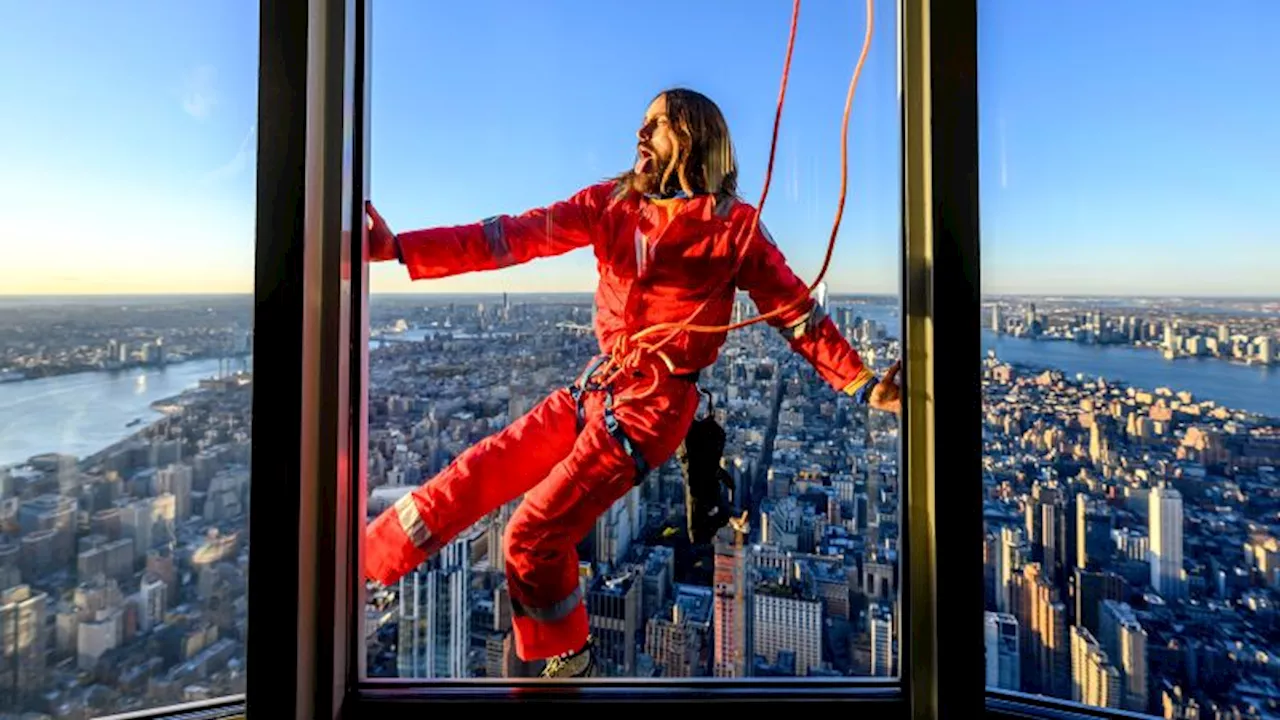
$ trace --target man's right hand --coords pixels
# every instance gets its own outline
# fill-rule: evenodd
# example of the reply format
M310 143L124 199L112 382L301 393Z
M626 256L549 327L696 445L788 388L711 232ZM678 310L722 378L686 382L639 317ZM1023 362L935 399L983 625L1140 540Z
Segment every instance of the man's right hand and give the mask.
M889 369L884 376L871 391L869 402L871 407L897 415L901 415L901 388L896 379L901 367L901 361L897 361Z
M377 262L395 260L399 260L399 252L395 235L374 207L371 202L366 201L366 218L368 234L369 258L370 262Z

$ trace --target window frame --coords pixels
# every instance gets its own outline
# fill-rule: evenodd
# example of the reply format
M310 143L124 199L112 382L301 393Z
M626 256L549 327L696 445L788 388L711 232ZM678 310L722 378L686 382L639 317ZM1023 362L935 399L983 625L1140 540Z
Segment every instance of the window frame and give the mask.
M346 20L355 7L345 0L260 0L260 25L255 302L254 417L252 476L271 481L251 483L250 534L259 536L250 546L248 668L262 668L247 675L246 709L256 717L299 718L340 717L347 694L352 642L346 617L354 599L349 586L350 525L339 514L349 508L350 364L351 293L350 228L354 217L343 197L361 196L360 177L342 165L358 159L342 134L354 83L351 38L355 24Z
M988 716L996 719L1033 718L1057 720L1149 720L1160 716L1124 710L1089 706L1063 699L998 689L988 689L987 694L986 711Z
M525 701L683 705L712 701L773 705L797 701L889 716L947 717L978 712L985 701L981 662L981 607L980 498L970 485L939 478L936 427L976 439L965 462L980 468L980 359L977 208L976 0L898 0L902 135L902 285L906 392L903 417L902 485L905 489L899 643L901 676L895 680L781 681L767 679L654 681L613 679L585 684L539 681L485 682L360 681L364 660L362 555L365 465L368 267L363 215L368 176L369 0L309 0L293 3L262 1L256 311L254 477L272 480L253 484L250 526L261 537L251 547L250 595L272 598L250 606L249 667L285 669L249 674L247 703L253 713L278 718L417 716L428 703L506 704ZM948 444L947 467L961 465Z
M94 720L148 720L152 718L168 718L172 720L217 720L223 718L231 718L243 716L245 712L244 694L234 694L227 696L206 700L189 702L99 717Z
M912 715L916 717L972 717L985 707L984 655L982 569L982 497L967 483L951 480L951 468L970 468L974 478L981 476L981 384L979 221L978 205L977 0L904 0L903 107L903 225L904 371L906 398L902 420L909 493L907 593L914 634L907 638Z

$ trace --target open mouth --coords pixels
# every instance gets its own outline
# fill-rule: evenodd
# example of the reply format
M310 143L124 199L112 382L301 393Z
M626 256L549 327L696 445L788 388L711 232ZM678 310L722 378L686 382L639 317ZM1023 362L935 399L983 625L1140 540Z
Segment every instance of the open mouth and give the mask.
M637 157L634 169L635 173L639 174L643 174L651 171L654 166L654 154L650 149L642 145L637 145Z

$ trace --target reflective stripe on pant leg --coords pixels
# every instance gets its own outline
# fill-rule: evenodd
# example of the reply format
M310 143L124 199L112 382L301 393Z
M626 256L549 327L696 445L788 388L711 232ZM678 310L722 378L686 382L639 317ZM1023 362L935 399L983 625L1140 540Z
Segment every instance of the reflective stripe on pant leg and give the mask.
M513 617L516 644L522 659L544 658L579 650L588 638L589 622L585 604L578 601L565 619L542 623L529 615L528 606L548 611L581 587L576 544L591 530L599 516L634 487L635 461L597 419L604 403L600 393L587 396L590 420L576 439L572 451L540 483L527 493L508 524L505 545L507 552L506 572L510 597L525 608ZM665 383L652 395L616 409L624 415L626 433L637 448L645 448L654 459L669 457L682 440L696 410L698 396L690 383Z
M543 623L552 623L563 619L568 616L583 599L582 589L579 585L566 597L545 607L536 608L522 603L515 599L511 599L513 616L526 616Z
M576 545L593 526L600 514L631 488L632 464L594 416L577 439L573 451L549 473L546 479L526 494L507 526L505 544L507 551L506 571L517 651L523 659L541 659L579 650L588 638L589 624L582 593ZM588 403L594 415L598 396L591 395Z
M574 406L568 392L557 391L510 425L466 450L436 476L389 507L365 529L365 576L387 585L411 571L444 544L492 510L528 491L539 482L571 451L577 435L574 425Z
M523 661L528 662L545 659L559 655L580 650L590 635L589 617L585 604L580 602L573 606L566 617L554 622L546 623L538 621L528 616L513 615L512 622L516 654Z

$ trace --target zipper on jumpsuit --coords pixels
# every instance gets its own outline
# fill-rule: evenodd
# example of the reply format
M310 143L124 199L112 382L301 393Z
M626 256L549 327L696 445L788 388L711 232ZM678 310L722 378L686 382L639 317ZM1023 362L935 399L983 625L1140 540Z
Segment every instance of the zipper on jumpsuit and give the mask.
M608 432L632 460L635 466L634 484L640 485L651 469L639 448L622 427L614 412L614 388L612 383L604 386L592 383L593 376L611 356L602 353L592 360L569 390L576 406L577 430L580 434L585 425L585 393L595 391L604 391L603 421ZM642 231L638 217L632 232L636 253L636 276L628 286L624 307L623 317L624 327L630 328L634 319L636 306L643 295L641 291L645 286L645 276L657 247L663 237L684 215L689 205L682 202L652 238ZM662 213L663 209L654 207L650 210Z

